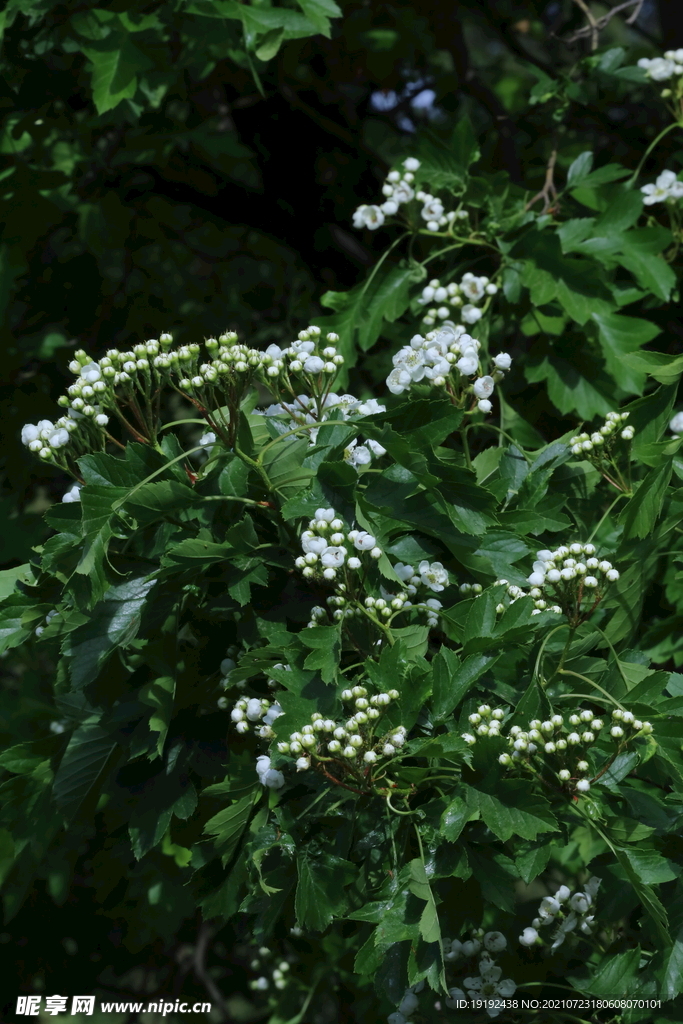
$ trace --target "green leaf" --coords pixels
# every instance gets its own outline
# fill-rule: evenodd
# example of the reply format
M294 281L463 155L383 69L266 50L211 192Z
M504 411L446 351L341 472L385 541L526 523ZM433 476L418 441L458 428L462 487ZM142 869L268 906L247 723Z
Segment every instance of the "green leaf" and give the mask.
M57 770L53 786L53 798L67 820L73 819L83 801L98 779L116 745L111 736L99 723L99 719L94 717L87 720L74 731Z
M652 469L640 483L636 492L623 509L617 519L622 526L624 539L643 538L650 535L660 514L673 469L673 457L669 457L659 467Z
M253 790L249 793L209 819L204 826L204 832L213 837L216 850L221 856L221 860L224 867L231 859L241 839L250 818L254 805L261 796L260 789L255 783Z
M409 306L413 270L408 267L395 267L384 273L377 273L367 282L363 282L349 292L326 292L321 298L321 303L339 314L335 321L335 329L340 335L340 350L351 367L355 362L354 344L357 330L357 342L362 351L366 351L374 345L381 333L383 321L394 322Z
M108 37L100 43L93 42L87 47L83 47L83 52L93 65L92 75L92 89L93 99L98 114L103 114L117 106L123 99L131 99L135 94L137 87L137 74L152 69L153 65L148 58L131 40L127 34L118 33Z
M136 578L109 590L105 599L95 606L88 622L78 627L66 637L63 651L70 660L70 671L73 687L80 689L96 678L106 660L117 647L124 647L137 636L143 608L156 581L148 578Z
M594 363L594 370L588 358L581 358L582 368L566 359L552 355L535 364L531 363L525 366L525 375L530 382L546 381L550 400L563 415L575 411L580 418L590 421L599 415L604 416L613 409L614 402L612 381Z
M29 562L21 565L6 569L0 570L0 602L14 592L17 582L32 584L34 581L33 572Z
M520 876L527 885L540 876L546 868L552 853L552 845L545 840L541 845L530 846L515 855L515 864Z
M628 848L623 850L623 854L628 860L641 882L647 885L659 884L679 877L680 869L675 871L673 863L664 858L656 849L652 848Z
M468 785L467 790L467 805L479 811L484 822L499 839L507 842L514 834L528 840L536 839L539 833L558 831L558 825L546 801L534 793L532 785L525 780L502 779L498 781L495 792L483 792Z
M326 37L330 39L330 19L342 16L342 11L333 0L297 0L298 5L301 7L308 20L315 26L318 31Z
M644 346L660 333L660 328L648 321L615 313L605 314L594 313L591 318L598 324L600 341L608 370L622 389L627 392L641 394L644 382L642 372L634 372L634 365L626 357ZM683 358L680 368L683 372Z
M426 905L420 917L419 926L420 934L426 943L439 942L441 937L438 914L432 891L423 861L419 858L411 861L408 866L410 870L410 891L419 898L426 901Z
M324 857L313 858L303 853L297 858L298 880L295 898L295 907L297 922L305 928L315 931L323 931L335 917L343 913L347 902L343 887L355 877L355 868L351 863L339 857L329 854Z
M139 692L139 698L142 703L149 705L154 709L149 721L149 731L159 733L156 749L159 757L162 753L173 709L176 682L174 678L167 676L161 676L144 685Z
M300 637L305 646L312 648L312 652L306 657L304 668L311 670L319 670L324 682L330 683L335 681L339 665L340 637L340 629L336 626L315 626L301 631Z
M433 660L432 713L435 723L443 722L458 706L469 690L497 660L498 655L488 654L470 654L462 663L456 654L443 645Z
M670 950L665 952L663 969L659 993L659 997L664 1000L674 1000L683 990L683 928L680 928L675 936Z
M572 187L576 187L584 183L585 179L589 176L593 165L593 152L587 151L578 156L569 167L567 174L567 186Z
M666 385L675 384L683 372L683 356L673 357L663 353L648 351L641 352L629 352L624 357L624 362L638 372L647 374L659 382Z
M35 626L39 624L37 619L34 623L23 619L32 604L31 599L19 593L11 595L3 601L0 607L0 654L9 649L20 645L31 635Z
M456 795L443 812L441 817L440 826L441 833L447 841L455 843L460 836L467 822L478 816L478 809L474 808L464 800L462 796Z
M637 976L641 954L640 947L636 946L626 952L605 957L602 964L588 982L574 978L569 979L583 993L596 997L614 998L627 997L635 993L638 985Z
M262 38L259 46L255 51L255 56L260 60L266 62L276 56L284 39L284 29L274 29L266 33Z

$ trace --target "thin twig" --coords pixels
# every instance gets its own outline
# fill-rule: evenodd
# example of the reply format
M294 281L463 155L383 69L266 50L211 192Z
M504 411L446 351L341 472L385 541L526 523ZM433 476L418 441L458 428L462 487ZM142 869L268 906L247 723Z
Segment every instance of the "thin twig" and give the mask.
M553 204L557 197L557 190L554 183L554 172L557 156L557 151L553 149L547 166L544 184L542 189L526 204L525 209L527 212L541 198L544 203L542 213L547 213Z
M585 14L590 24L578 30L571 35L562 39L563 42L569 44L587 36L591 36L591 51L597 49L599 32L606 27L614 16L631 7L635 8L626 20L626 24L631 25L635 23L641 11L644 0L627 0L608 11L608 13L596 19L584 0L573 0Z

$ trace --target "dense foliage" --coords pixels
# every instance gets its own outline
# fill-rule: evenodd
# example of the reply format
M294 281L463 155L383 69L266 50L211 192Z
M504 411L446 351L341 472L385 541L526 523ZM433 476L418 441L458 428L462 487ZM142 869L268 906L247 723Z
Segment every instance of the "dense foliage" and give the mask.
M209 1L106 10L11 4L4 13L8 222L4 247L7 316L16 338L10 358L46 393L41 405L27 387L11 400L22 444L11 457L7 504L34 500L27 517L9 518L10 567L1 573L0 636L4 658L1 838L6 940L18 935L34 959L20 973L20 991L211 998L214 1019L431 1021L462 1020L678 1021L683 1003L683 726L681 534L683 521L678 301L683 186L669 141L683 125L683 50L638 46L617 17L605 24L543 10L513 29L508 11L464 12L472 51L500 35L490 85L469 74L461 37L446 62L438 45L455 31L440 4L429 23L404 6L380 11L316 0L285 7ZM268 102L273 92L346 147L326 167L352 168L329 236L368 268L361 280L340 262L314 271L322 235L301 238L302 209L278 235L288 199L276 179L302 167L288 152L269 183L254 127L250 148L230 121L233 111ZM361 139L296 92L324 88L312 54L331 64L330 88L351 108L363 98L342 55L364 46L367 107ZM215 210L226 178L257 199L241 227ZM32 934L48 915L63 938L64 957ZM219 111L215 91L228 77L236 98ZM29 518L38 492L49 505L40 523ZM504 122L491 140L481 109ZM453 106L454 75L471 90Z

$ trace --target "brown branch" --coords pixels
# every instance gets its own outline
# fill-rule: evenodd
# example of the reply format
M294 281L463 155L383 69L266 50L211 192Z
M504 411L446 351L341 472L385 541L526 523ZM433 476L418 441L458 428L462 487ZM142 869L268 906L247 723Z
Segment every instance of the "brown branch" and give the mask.
M569 44L587 36L591 36L591 51L597 49L599 38L599 32L606 27L614 16L631 7L635 8L626 20L626 24L631 25L635 23L643 6L644 0L627 0L608 11L608 13L596 19L584 0L573 0L586 16L589 24L560 41Z
M539 199L543 199L544 203L541 213L547 213L553 204L557 196L557 190L554 184L554 172L557 156L557 151L553 149L547 166L544 184L542 189L526 204L525 209L527 212Z

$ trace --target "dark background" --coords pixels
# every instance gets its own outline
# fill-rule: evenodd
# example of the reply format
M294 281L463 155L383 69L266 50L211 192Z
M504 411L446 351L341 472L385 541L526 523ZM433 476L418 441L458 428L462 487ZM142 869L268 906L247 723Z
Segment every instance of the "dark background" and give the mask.
M147 61L148 90L100 115L93 105L89 67L79 29L92 5L43 3L17 13L5 32L0 67L2 241L0 268L2 474L0 565L20 565L47 534L41 514L68 486L58 471L38 464L17 441L23 423L56 417L54 402L71 378L66 366L74 349L84 347L96 358L111 346L124 348L168 329L185 342L234 328L254 346L282 341L308 324L326 290L344 291L359 282L394 237L393 231L357 232L351 226L352 211L362 202L375 202L390 162L413 151L419 133L447 136L465 112L476 127L482 151L478 174L504 170L531 193L541 186L548 156L558 135L596 152L596 163L610 159L635 167L646 145L668 122L654 90L638 87L566 102L529 104L529 92L540 80L559 90L576 61L590 52L583 13L572 0L439 1L428 3L342 3L343 18L333 20L332 35L288 41L269 63L246 57L237 24L207 19L164 3L110 3L106 10L159 19L163 29L132 34ZM65 891L59 864L36 886L0 936L7 950L2 961L22 992L103 992L129 999L142 990L211 1000L214 973L223 992L245 991L251 951L244 937L226 928L218 937L183 907L168 908L164 934L131 932L126 904L117 902L118 878L100 878L97 863L76 851L75 882ZM626 45L636 59L683 45L680 0L645 0L634 26L618 14L601 33L601 45ZM361 1020L334 988L334 978L311 1020ZM261 1019L247 999L230 1005L231 1019ZM671 135L658 153L657 167L677 152ZM370 385L381 375L369 360L363 380ZM104 893L95 913L92 887ZM607 14L609 5L593 4L596 16ZM337 980L352 966L339 961Z

